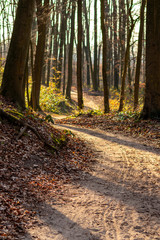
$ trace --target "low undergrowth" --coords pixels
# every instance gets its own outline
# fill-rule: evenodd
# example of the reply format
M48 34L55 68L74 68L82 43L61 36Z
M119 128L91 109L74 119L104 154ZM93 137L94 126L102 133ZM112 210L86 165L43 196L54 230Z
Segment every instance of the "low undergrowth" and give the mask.
M131 94L128 88L126 88L125 93L124 107L122 112L125 113L129 113L133 112L134 104L134 98L133 91ZM111 111L115 112L118 111L119 107L120 91L113 89L115 88L110 88L110 98L109 102ZM139 105L136 111L138 113L142 111L143 105L144 90L145 86L143 83L140 83L139 90Z
M48 87L42 85L41 88L40 101L40 105L43 111L48 112L50 112L60 114L68 114L70 113L78 107L76 105L72 103L63 96L62 93L55 88L55 85L52 81Z

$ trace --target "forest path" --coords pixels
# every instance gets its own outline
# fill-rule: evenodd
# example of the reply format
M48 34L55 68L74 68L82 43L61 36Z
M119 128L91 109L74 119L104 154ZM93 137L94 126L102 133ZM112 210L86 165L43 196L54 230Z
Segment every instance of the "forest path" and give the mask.
M83 94L84 109L90 109L97 110L105 108L103 106L104 99L103 101L103 98L102 93L94 92L90 93L92 92L84 91ZM76 103L77 101L77 89L73 87L72 88L71 95L71 99L75 101Z
M125 137L124 136L96 130L83 129L75 126L55 125L58 128L66 128L72 131L85 141L93 149L96 154L96 162L89 173L83 172L78 180L66 185L62 201L48 202L39 207L39 214L37 217L37 223L35 227L28 230L28 235L25 240L35 239L40 240L104 240L160 240L160 153L150 147L142 145L134 139Z
M102 93L96 93L98 94L94 93L92 94L86 91L87 92L83 92L83 98L84 106L84 110L98 110L103 109L103 98ZM73 87L72 86L71 97L71 98L76 104L78 107L77 96L77 89ZM50 114L55 120L58 119L58 120L66 118L69 115L67 114L62 114L50 113ZM48 114L47 111L46 114Z

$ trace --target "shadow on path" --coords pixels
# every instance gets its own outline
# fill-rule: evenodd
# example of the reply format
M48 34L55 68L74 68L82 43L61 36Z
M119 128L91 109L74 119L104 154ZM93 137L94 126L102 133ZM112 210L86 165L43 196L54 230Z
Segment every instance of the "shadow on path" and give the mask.
M105 205L103 214L108 206L110 200L124 205L127 213L129 209L136 212L139 217L139 222L133 222L138 229L146 229L143 234L152 238L154 233L157 235L159 231L160 221L160 200L157 183L158 179L154 178L155 183L150 181L149 177L146 172L143 175L143 179L141 179L141 175L137 173L135 179L134 174L134 169L128 168L131 173L128 178L124 178L125 170L121 172L113 166L107 166L107 161L109 165L111 160L106 157L104 161L106 160L106 168L104 165L104 172L100 165L101 177L92 175L92 173L84 173L83 178L74 182L74 185L81 187L81 190L86 189L93 192L97 195L105 197L106 201L106 207ZM39 211L38 216L42 222L42 226L48 235L47 240L52 239L61 239L78 240L100 240L101 238L92 233L90 229L83 228L83 221L86 221L85 216L78 221L78 212L73 215L71 219L67 216L71 216L69 211L66 217L64 209L65 202L61 213L61 208L59 205L56 210L56 201L55 206L44 202L38 207ZM99 133L93 130L84 129L65 125L56 125L58 126L81 132L99 138L122 145L132 147L136 149L154 153L158 155L160 154L150 147L142 144L138 144L127 139L124 140L117 136L108 136L107 134ZM110 210L114 213L114 208ZM73 208L77 206L72 205ZM127 221L130 217L128 215ZM41 230L41 227L37 228ZM30 240L30 238L25 239Z
M82 227L76 222L73 221L56 209L49 204L44 202L39 207L39 212L37 216L38 216L42 223L41 225L40 223L40 229L42 230L42 234L41 237L43 237L43 233L47 238L47 240L52 239L62 239L62 235L65 239L74 240L80 240L84 239L89 240L100 240L100 238L91 233L89 230ZM26 238L26 240L30 240L30 238ZM78 218L78 211L76 217ZM34 238L36 237L38 236L34 236Z
M107 131L106 134L101 133L94 130L79 128L73 126L60 124L58 124L56 125L65 128L67 128L73 130L85 133L86 134L99 138L115 143L126 146L132 147L139 150L142 150L147 152L151 152L157 155L160 155L160 150L143 144L132 141L128 140L126 136L126 140L122 139L118 137L112 136L107 135Z

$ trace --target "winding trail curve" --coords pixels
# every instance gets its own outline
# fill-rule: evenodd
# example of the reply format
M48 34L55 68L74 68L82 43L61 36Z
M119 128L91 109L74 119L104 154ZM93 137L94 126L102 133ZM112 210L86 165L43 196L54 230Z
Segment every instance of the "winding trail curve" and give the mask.
M57 240L145 240L160 240L160 153L153 149L138 142L134 139L97 130L84 129L74 126L56 125L57 128L66 128L71 130L86 142L96 153L96 162L93 167L91 172L82 174L80 179L73 183L67 184L64 196L64 201L57 203L47 203L43 205L37 220L40 223L35 227L28 230L28 236L24 239L48 240L52 239Z

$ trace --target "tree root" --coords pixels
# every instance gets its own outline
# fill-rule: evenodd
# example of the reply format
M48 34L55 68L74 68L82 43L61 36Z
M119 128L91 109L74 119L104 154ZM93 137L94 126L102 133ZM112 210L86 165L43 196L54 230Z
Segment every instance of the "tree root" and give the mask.
M43 137L35 128L28 124L23 121L17 117L13 115L8 113L0 108L0 117L3 119L5 119L11 123L15 125L19 125L23 127L23 128L20 132L16 139L19 140L17 139L21 138L24 133L27 129L31 130L38 138L40 140L44 143L44 145L51 149L52 150L56 151L57 153L57 148L53 146L44 139Z

